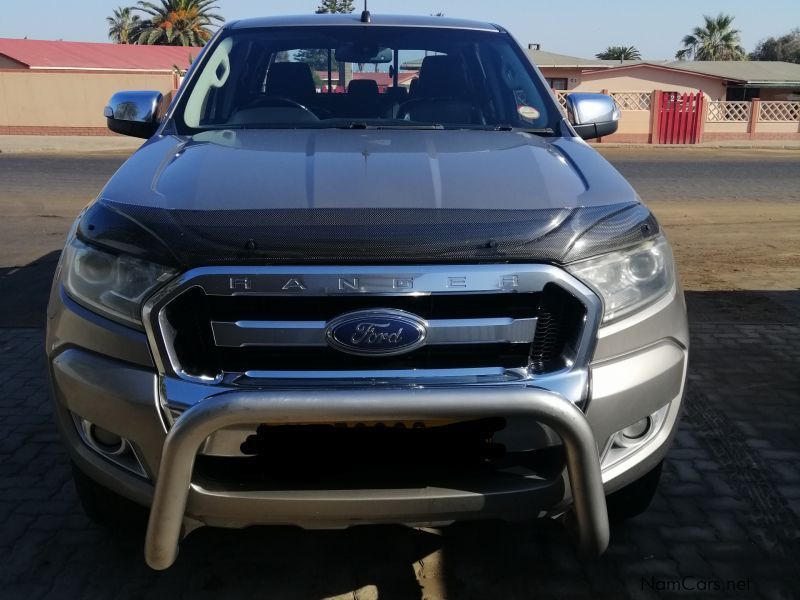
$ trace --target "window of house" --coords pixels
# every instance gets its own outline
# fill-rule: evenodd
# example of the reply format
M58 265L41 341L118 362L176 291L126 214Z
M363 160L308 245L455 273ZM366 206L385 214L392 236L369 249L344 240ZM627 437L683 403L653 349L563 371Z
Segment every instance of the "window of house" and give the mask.
M568 82L568 78L546 78L546 80L551 89L558 90L567 90Z

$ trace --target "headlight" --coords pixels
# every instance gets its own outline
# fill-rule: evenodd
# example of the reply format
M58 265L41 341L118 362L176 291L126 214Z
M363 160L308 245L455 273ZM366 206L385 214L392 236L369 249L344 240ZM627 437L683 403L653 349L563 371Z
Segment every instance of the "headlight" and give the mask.
M673 256L669 244L662 235L653 240L629 249L610 253L594 258L574 263L567 267L570 272L598 292L604 301L605 311L602 324L608 324L623 318L657 301L670 291L675 283L675 269Z
M65 249L65 259L63 269L63 285L69 296L89 309L126 324L141 327L141 305L153 291L175 275L175 271L162 266L128 256L111 254L86 245L76 239L72 239Z

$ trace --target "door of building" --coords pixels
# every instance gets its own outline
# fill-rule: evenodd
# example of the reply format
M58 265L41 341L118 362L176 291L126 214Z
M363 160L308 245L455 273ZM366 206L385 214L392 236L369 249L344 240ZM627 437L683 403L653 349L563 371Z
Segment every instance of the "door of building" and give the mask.
M655 140L655 144L695 144L699 142L702 129L702 120L704 96L702 92L692 93L662 92L658 108L658 116Z

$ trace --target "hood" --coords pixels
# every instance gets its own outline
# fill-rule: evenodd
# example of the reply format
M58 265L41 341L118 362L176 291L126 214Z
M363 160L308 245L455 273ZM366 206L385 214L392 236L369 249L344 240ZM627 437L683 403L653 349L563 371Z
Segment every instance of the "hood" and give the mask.
M116 173L82 221L79 233L89 241L183 267L220 263L339 262L518 260L564 261L577 240L598 223L617 214L635 212L639 220L650 217L627 182L603 158L582 142L561 138L552 140L517 132L390 130L308 130L214 131L190 137L165 136L148 142Z
M513 132L397 130L392 131L310 130L211 131L188 138L167 136L147 144L124 165L103 191L102 196L115 202L175 210L328 209L356 208L479 209L488 207L521 210L591 206L637 201L636 195L621 175L586 144L559 139L555 144L535 135Z

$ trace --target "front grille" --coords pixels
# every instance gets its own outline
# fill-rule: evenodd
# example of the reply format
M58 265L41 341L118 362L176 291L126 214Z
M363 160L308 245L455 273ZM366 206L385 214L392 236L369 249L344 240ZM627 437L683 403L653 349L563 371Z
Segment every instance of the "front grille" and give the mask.
M558 272L550 283L538 270L558 271L550 267L528 266L529 271L510 271L514 266L497 267L498 276L478 278L474 290L446 291L452 281L462 286L467 277L442 278L447 284L433 282L433 290L415 287L413 292L395 294L369 289L351 293L327 294L336 280L312 280L314 274L305 275L302 293L277 293L289 276L266 274L264 280L248 279L248 293L241 294L231 289L243 279L235 272L189 277L153 312L157 337L156 351L169 358L166 362L179 376L207 380L239 381L241 385L278 378L301 380L314 374L336 377L405 377L420 370L432 376L458 373L465 377L507 372L546 374L573 366L586 336L587 302ZM327 323L349 313L385 309L414 314L428 324L428 336L421 347L395 356L361 356L344 353L326 343L325 331ZM407 282L412 280L403 273L400 278L386 280ZM383 281L370 274L370 283ZM502 289L510 281L511 289Z
M215 320L257 320L267 317L273 320L320 320L327 321L346 313L368 309L389 308L407 311L427 320L440 319L463 319L493 317L503 317L522 318L534 316L540 301L540 293L520 293L506 294L495 293L463 295L445 294L423 296L398 296L392 297L376 296L270 297L237 296L233 297L205 296L203 309Z

